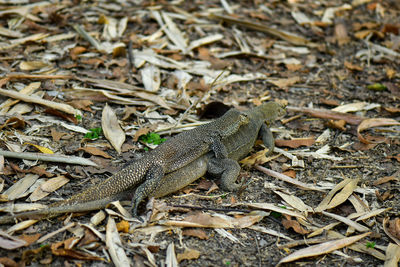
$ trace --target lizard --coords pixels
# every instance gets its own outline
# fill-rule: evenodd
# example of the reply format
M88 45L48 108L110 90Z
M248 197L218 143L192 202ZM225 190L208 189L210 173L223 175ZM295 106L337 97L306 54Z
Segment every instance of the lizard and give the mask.
M227 158L217 157L213 151L211 151L201 156L184 166L163 176L157 188L148 195L159 198L179 190L209 172L215 175L220 175L222 181L222 189L235 190L239 185L234 184L241 168L237 161L247 155L259 135L261 136L266 147L272 152L274 145L274 140L272 134L269 129L264 123L265 120L270 125L277 117L284 114L284 108L280 105L274 102L269 102L263 104L256 108L243 113L246 119L246 123L242 123L238 129L222 140L223 145L226 149L227 154ZM64 205L51 206L47 209L21 213L11 216L3 216L0 220L0 224L10 223L16 218L25 219L27 218L32 219L45 217L50 218L62 213L86 211L104 208L108 204L113 201L120 199L125 199L132 194L132 188L121 192L86 202L76 202L72 205L68 200L59 202Z

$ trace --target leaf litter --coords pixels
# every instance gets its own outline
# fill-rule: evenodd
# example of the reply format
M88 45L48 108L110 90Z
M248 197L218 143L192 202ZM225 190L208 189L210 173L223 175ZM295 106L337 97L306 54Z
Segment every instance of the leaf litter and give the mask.
M120 158L127 162L135 157L125 147L144 151L144 145L137 141L142 134L153 132L166 136L202 124L194 114L208 103L218 101L242 109L269 99L287 102L290 119L277 122L278 128L273 128L277 141L273 156L266 157L264 148L256 144L255 152L243 160L241 177L250 181L240 194L214 193L217 186L191 188L190 193L150 202L145 212L147 221L139 224L118 201L111 206L116 210L107 209L92 216L89 225L67 224L72 220L84 221L86 217L64 219L67 226L54 223L40 236L28 238L37 225L50 225L45 221L28 220L9 227L1 237L1 249L14 249L21 257L1 259L0 263L17 261L26 265L34 261L46 264L61 262L61 255L73 263L77 259L90 263L105 259L119 266L129 266L132 253L136 261L154 266L163 262L171 265L222 265L226 264L251 265L270 263L279 264L291 261L331 264L339 259L351 263L394 266L399 262L400 229L399 206L399 109L399 31L398 25L385 23L399 17L400 6L370 1L337 2L291 1L279 3L258 2L248 6L226 1L174 3L169 4L121 1L114 3L99 1L92 5L83 2L77 6L68 1L62 3L18 1L2 1L0 19L4 22L0 30L1 83L0 124L0 157L5 157L0 171L8 180L2 187L0 211L15 212L41 208L30 202L45 198L48 203L69 196L86 185L88 180L74 181L78 178L99 180L94 174L114 171L121 168ZM42 163L45 171L58 174L53 178L41 178L31 167ZM104 134L92 139L82 138L85 133L101 126ZM292 242L292 252L274 244L278 237ZM328 237L313 240L312 246L303 248L312 237L328 232ZM47 241L52 245L38 249L22 248ZM191 208L173 208L175 202L191 203ZM99 166L100 170L78 168L77 164ZM366 247L367 239L376 242L375 248ZM188 230L203 231L181 235ZM358 252L352 255L345 247ZM368 233L356 235L354 231Z

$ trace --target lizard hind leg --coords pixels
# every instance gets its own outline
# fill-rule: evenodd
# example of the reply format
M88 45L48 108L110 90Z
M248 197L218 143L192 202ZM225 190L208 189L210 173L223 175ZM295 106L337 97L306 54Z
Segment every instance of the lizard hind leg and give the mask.
M137 210L140 203L143 200L153 192L156 190L161 180L164 175L164 171L162 167L159 165L153 165L148 171L146 175L145 180L140 186L138 186L132 199L132 215L137 218L138 218L137 214Z
M237 161L228 158L222 159L212 158L209 162L207 167L210 174L220 176L221 180L221 185L222 189L229 191L234 191L238 190L241 185L235 183L239 174L240 170L240 166Z

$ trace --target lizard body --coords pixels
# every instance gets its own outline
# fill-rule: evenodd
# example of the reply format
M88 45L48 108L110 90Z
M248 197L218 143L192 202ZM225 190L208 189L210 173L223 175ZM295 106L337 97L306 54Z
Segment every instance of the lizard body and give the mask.
M212 150L208 153L204 153L182 167L167 169L166 174L160 180L156 188L147 192L147 196L161 197L176 191L191 183L205 174L207 171L213 174L220 175L222 180L222 188L230 190L234 190L239 186L234 184L240 170L240 167L237 161L246 155L251 150L259 133L267 147L272 151L274 144L274 140L271 133L263 122L272 123L276 118L284 113L283 108L278 104L274 102L268 102L254 109L241 113L235 110L235 115L236 121L230 120L232 127L225 127L230 131L229 134L222 135L222 144L219 144L225 151L227 157L220 156ZM105 207L109 203L116 200L125 198L131 195L136 186L136 195L141 185L136 184L126 189L112 194L104 194L99 191L113 185L101 186L95 186L88 190L84 191L84 199L81 192L64 201L58 202L51 206L47 209L21 213L13 216L3 216L0 220L0 224L9 223L18 218L24 219L28 218L32 219L44 217L53 217L60 213L76 212L100 209ZM194 130L198 129L203 126L199 126L193 130L182 133L171 138L180 141L179 136L185 134L185 138L189 138ZM109 183L113 178L121 176L127 168L119 172L103 182ZM89 193L94 195L98 193L104 197L88 197ZM197 130L196 134L202 135L203 130ZM182 146L178 144L177 147L183 150ZM218 123L219 119L210 123ZM210 132L215 135L215 130ZM188 154L183 151L181 154ZM196 150L197 155L201 154Z

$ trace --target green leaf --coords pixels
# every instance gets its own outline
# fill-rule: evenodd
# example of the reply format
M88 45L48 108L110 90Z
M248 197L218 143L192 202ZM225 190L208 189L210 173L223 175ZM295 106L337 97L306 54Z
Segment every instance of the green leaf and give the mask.
M79 121L83 120L82 119L82 116L80 115L75 115L75 118Z
M91 140L99 138L99 137L102 132L102 128L100 127L98 128L93 128L89 130L90 131L86 133L84 137L84 138L91 139Z
M388 88L384 85L380 83L376 83L374 84L368 85L367 88L368 89L376 91L382 91Z
M376 244L375 242L371 241L372 242L367 242L366 245L367 248L374 248Z
M139 141L144 142L142 143L153 144L158 145L166 141L166 139L165 138L161 138L159 134L155 133L149 133L145 135L142 135L139 137Z

